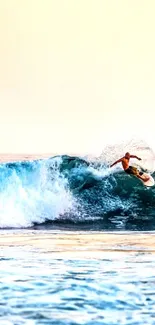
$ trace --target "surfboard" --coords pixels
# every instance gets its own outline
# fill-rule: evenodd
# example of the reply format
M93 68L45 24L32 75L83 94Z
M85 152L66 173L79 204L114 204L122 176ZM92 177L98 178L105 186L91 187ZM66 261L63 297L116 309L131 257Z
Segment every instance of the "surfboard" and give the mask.
M153 177L151 176L149 172L144 166L140 166L139 164L135 163L133 164L132 165L132 166L137 168L139 172L142 172L143 173L142 176L143 177L145 178L146 177L148 178L149 176L149 180L147 181L146 182L141 179L137 177L143 184L144 186L151 187L155 185L155 181ZM135 176L136 178L136 175Z
M138 178L143 184L144 185L148 187L154 186L155 182L153 178L150 174L146 173L143 173L144 178L145 177L149 177L149 180L147 181L146 182L141 179Z

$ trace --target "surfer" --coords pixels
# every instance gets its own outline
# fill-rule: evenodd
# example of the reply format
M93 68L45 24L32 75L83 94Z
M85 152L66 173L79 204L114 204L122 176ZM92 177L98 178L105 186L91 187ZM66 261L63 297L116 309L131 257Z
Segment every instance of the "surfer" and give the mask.
M127 152L124 157L121 158L116 161L111 165L109 166L112 167L116 164L120 162L122 163L122 166L125 172L130 175L133 175L139 178L143 181L145 182L149 180L149 177L145 177L144 179L143 172L139 172L137 168L129 165L130 158L135 158L139 160L141 160L141 158L140 158L135 155L131 155L129 154L131 153Z

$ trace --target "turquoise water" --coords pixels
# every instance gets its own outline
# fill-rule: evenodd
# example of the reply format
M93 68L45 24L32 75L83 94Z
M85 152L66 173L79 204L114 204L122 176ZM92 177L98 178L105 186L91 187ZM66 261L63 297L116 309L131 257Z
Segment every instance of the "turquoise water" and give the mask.
M154 287L155 279L155 252L154 248L155 238L155 187L147 188L137 179L126 174L119 168L113 170L109 168L110 155L114 158L114 154L111 150L98 159L89 159L64 155L42 160L19 162L0 164L1 179L0 186L0 325L40 325L44 324L69 325L80 325L113 324L124 325L155 324L155 291ZM151 152L148 167L154 178L154 160ZM120 157L121 152L117 152L115 159ZM111 236L107 231L114 231ZM125 235L121 237L123 230Z
M55 157L45 160L29 161L0 164L0 171L1 175L0 184L0 228L26 228L46 224L62 224L73 225L77 226L82 224L82 229L87 224L93 222L95 227L99 224L98 229L147 230L155 230L154 208L155 196L155 186L148 188L145 186L136 178L126 174L121 169L110 169L105 157L91 160L64 155ZM150 167L154 163L151 160ZM152 172L152 176L155 177L155 173Z
M130 324L134 325L143 324L155 324L155 291L154 287L155 279L155 258L154 249L145 248L136 241L136 244L126 245L126 240L118 248L118 244L112 245L109 241L109 248L104 250L102 240L102 234L107 234L101 232L97 245L91 241L86 246L85 241L90 233L88 232L79 240L79 232L68 233L68 237L70 241L70 248L66 247L64 238L64 244L58 245L55 239L49 231L33 231L33 240L35 244L29 241L29 234L22 245L19 239L16 243L12 242L11 236L15 237L15 233L10 231L6 240L3 231L1 234L0 273L0 325L19 325L24 324L31 325L35 324L39 325L46 324L68 325L81 324L85 325L106 324L123 324L125 325ZM76 235L76 246L72 244L73 235ZM39 246L39 240L43 235L44 243ZM60 232L62 237L64 232ZM121 238L121 233L117 238ZM26 230L23 234L27 234ZM147 235L149 240L149 232Z

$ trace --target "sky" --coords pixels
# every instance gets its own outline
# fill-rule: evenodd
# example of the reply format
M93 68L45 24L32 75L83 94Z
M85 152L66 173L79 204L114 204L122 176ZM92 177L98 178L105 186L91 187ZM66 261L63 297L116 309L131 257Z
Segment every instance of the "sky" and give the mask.
M155 44L154 40L155 22L155 4L154 0L54 0L0 0L0 153L49 153L100 154L105 144L120 142L125 139L136 137L147 140L151 145L155 147L155 90Z

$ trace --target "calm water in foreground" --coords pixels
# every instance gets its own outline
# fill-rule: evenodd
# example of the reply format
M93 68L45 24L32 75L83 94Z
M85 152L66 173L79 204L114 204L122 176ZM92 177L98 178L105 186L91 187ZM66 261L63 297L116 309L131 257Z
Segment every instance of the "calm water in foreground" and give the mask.
M92 325L99 324L130 324L134 325L143 324L155 324L155 233L110 233L102 232L96 233L86 232L23 231L2 231L0 238L0 324L4 325L63 324L67 325L82 324Z

